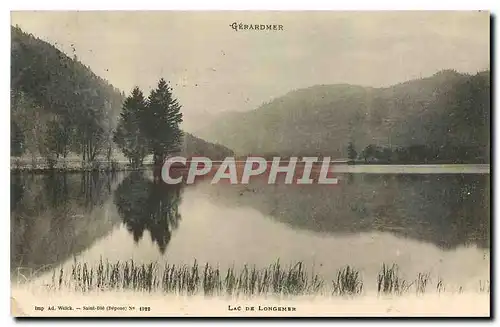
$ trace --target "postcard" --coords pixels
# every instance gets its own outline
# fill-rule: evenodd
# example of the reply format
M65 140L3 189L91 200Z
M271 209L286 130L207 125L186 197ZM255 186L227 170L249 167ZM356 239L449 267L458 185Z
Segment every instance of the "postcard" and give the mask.
M11 195L10 240L11 314L19 317L490 317L490 159L490 19L486 11L16 11L11 12L11 83L10 87L11 147L10 188Z

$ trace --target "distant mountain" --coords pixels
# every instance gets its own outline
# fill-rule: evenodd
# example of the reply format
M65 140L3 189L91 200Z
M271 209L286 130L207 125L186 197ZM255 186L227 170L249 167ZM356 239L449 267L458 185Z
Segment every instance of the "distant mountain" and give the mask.
M486 71L473 75L462 74L446 69L430 77L410 81L385 88L374 88L343 84L335 85L319 85L293 91L268 103L252 111L221 115L208 126L198 130L195 134L204 139L222 144L231 148L238 154L259 154L276 153L282 155L330 155L334 157L347 157L347 144L353 142L358 152L371 143L378 146L405 147L420 145L431 146L442 152L448 151L448 157L455 155L457 147L474 148L476 153L468 155L489 158L490 120L490 72Z
M207 142L188 133L184 133L183 146L180 155L185 157L200 156L205 156L213 160L224 160L225 157L232 156L234 155L234 152L230 149L221 145Z

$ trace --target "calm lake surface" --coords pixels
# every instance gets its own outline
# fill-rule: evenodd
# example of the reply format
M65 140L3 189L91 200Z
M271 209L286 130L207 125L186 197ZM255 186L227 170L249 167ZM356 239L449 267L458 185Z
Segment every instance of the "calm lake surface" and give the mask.
M263 268L279 259L284 266L303 260L310 271L318 272L327 279L332 279L338 269L348 264L359 269L368 289L376 287L376 276L383 263L398 264L403 277L414 279L419 272L429 272L433 278L442 278L445 284L478 289L480 281L489 280L490 248L490 175L481 166L477 171L406 173L375 173L352 172L339 174L340 185L268 185L266 180L255 179L248 185L211 185L209 180L185 187L154 183L150 172L91 173L11 174L11 273L13 280L19 280L18 271L45 271L52 267L71 266L75 258L88 262L103 260L173 263L177 264L208 263L224 268L248 264Z

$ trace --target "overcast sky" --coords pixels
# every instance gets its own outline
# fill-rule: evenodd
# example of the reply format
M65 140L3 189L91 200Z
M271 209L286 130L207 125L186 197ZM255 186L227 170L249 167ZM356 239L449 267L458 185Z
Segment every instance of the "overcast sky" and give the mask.
M349 83L371 86L386 86L414 78L429 76L442 69L455 69L461 72L475 72L489 68L489 13L480 12L278 12L23 12L12 13L12 25L17 24L25 31L53 44L71 56L75 54L97 74L128 94L136 84L148 93L161 76L170 81L188 119L194 119L204 112L213 113L228 110L246 110L256 108L262 103L292 90L317 84ZM282 24L285 31L234 31L229 25L234 22L249 24Z

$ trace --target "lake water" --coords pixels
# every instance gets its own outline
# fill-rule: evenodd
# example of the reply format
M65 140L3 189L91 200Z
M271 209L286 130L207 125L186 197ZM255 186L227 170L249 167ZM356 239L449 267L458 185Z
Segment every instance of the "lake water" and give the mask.
M331 280L339 268L349 264L360 270L367 289L376 288L376 277L383 263L399 265L403 278L414 279L419 272L430 273L435 282L439 277L450 287L478 289L480 281L489 280L490 248L490 175L481 169L449 173L438 172L369 174L360 172L341 173L339 185L268 185L265 180L256 179L248 185L211 185L209 180L186 186L155 184L150 173L122 172L114 174L96 173L11 174L11 277L17 279L19 270L44 271L51 267L71 265L75 259L92 262L102 259L111 261L166 262L178 264L209 263L224 268L246 264L266 267L278 259L285 265L303 261L309 269Z

